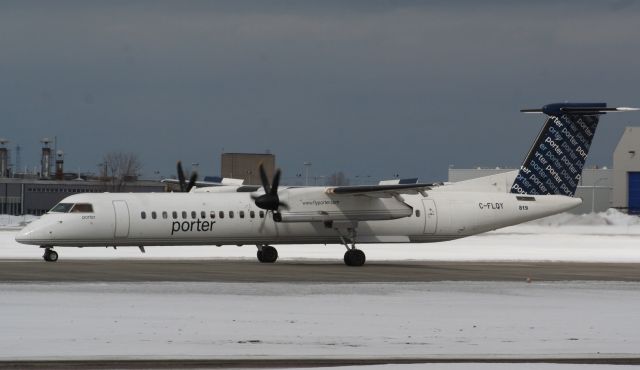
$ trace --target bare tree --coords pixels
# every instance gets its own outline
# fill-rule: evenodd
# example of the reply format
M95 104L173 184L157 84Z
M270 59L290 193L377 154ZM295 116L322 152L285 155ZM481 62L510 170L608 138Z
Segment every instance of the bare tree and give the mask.
M342 171L338 171L340 172L334 172L327 180L326 185L333 186L342 186L349 185L349 180L346 176Z
M104 155L102 163L102 177L111 192L117 192L123 191L126 182L135 181L142 167L138 154L112 151Z

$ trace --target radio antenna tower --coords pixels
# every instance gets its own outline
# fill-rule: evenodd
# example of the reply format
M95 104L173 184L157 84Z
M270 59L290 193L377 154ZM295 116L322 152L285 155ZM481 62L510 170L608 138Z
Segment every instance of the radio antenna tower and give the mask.
M16 144L15 153L15 168L14 173L19 173L21 170L21 146L18 144Z

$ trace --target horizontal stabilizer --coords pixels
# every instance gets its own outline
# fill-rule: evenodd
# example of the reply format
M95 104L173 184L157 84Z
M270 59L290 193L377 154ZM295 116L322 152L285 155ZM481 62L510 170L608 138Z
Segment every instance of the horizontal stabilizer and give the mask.
M610 112L619 112L638 111L640 108L628 107L606 107L606 103L558 103L554 104L549 104L539 109L523 109L519 112L526 113L542 113L556 116L564 113L569 114L589 115L592 114L604 114Z

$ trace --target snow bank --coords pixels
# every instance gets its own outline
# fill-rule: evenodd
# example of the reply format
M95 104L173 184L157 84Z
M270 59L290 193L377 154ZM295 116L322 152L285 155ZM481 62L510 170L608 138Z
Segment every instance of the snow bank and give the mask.
M19 216L9 215L0 215L0 230L18 230L22 228L34 220L38 219L38 216L28 215Z
M607 225L614 226L627 226L636 227L640 226L640 217L620 212L616 209L611 208L604 212L583 214L578 215L569 213L563 213L539 219L521 225L531 225L555 227L570 226L603 226Z
M503 234L516 233L539 234L564 234L587 235L640 235L640 217L623 213L615 209L609 209L605 212L576 215L568 213L563 213L547 217L521 224L497 230L494 232Z

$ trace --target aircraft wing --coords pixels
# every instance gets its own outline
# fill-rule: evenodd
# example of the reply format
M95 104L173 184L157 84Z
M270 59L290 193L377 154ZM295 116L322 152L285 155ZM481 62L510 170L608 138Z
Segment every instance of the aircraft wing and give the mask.
M343 186L331 187L327 188L325 193L340 195L362 195L380 198L386 198L395 196L401 194L417 194L432 189L436 184L415 183L413 184L402 184L380 185Z
M221 186L225 185L217 182L199 181L194 182L195 187L202 187L217 186ZM164 179L160 182L165 183L179 185L180 183L178 179Z
M239 186L243 184L243 179L238 179L224 178L219 181L196 181L194 184L196 188L204 187L223 186ZM160 182L165 183L179 185L180 181L177 179L164 179Z

